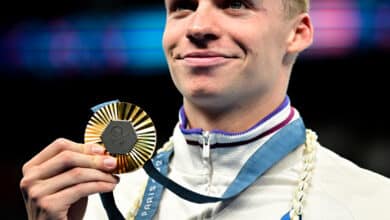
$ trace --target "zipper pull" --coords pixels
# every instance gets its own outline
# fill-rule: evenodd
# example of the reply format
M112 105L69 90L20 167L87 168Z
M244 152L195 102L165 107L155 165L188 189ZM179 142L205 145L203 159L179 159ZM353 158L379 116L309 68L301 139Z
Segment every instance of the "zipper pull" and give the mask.
M210 155L210 135L209 131L204 131L202 135L203 135L203 141L202 146L203 152L202 150L202 155L204 159L209 159Z

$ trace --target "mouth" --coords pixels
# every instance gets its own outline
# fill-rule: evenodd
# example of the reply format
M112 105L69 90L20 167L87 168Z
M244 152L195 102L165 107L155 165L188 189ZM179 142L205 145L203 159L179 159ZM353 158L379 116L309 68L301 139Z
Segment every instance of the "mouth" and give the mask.
M226 63L232 60L232 59L236 59L239 57L235 56L229 55L222 53L211 51L195 51L187 53L186 53L182 55L178 55L174 58L177 60L184 62L184 64L190 67L211 67L221 65Z

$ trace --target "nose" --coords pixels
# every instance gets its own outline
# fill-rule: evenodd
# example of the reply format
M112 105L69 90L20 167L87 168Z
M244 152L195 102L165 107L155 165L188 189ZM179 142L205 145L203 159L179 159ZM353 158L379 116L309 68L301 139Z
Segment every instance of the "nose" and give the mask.
M218 11L216 7L211 4L206 3L202 4L200 2L198 6L192 14L189 24L187 28L187 32L186 37L193 43L200 47L207 47L208 43L217 39L220 37L221 31L220 27L218 23Z

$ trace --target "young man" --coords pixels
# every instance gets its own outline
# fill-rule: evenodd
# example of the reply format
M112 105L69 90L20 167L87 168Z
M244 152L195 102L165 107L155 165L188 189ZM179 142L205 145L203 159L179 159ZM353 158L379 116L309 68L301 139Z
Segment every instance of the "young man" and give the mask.
M183 97L183 107L180 111L180 121L176 127L172 138L159 155L170 152L166 166L170 178L182 186L203 195L221 199L221 201L200 204L182 199L167 189L158 193L157 186L147 176L143 170L121 175L121 183L109 173L117 166L115 158L104 155L104 149L97 145L84 145L61 139L54 142L24 165L23 169L24 176L20 184L25 197L29 219L107 219L116 208L106 211L97 193L113 191L116 206L125 218L150 219L307 219L348 220L385 219L387 207L390 202L390 179L360 168L319 145L316 141L315 134L305 130L298 111L291 107L286 93L291 72L296 56L313 42L313 29L308 12L308 1L302 0L166 0L167 16L163 44L172 79Z

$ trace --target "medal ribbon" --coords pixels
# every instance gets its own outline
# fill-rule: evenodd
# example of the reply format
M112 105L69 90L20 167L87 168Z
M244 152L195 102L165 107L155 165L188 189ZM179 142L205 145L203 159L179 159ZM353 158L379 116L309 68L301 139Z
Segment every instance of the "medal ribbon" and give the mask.
M146 173L150 176L141 206L135 220L151 220L156 213L161 197L163 187L165 187L180 197L189 201L197 203L206 203L224 201L231 199L237 196L257 180L263 174L274 165L281 160L291 152L304 143L305 139L305 127L301 118L287 125L274 135L250 157L244 165L235 179L229 186L222 197L215 197L203 195L192 191L181 186L165 176L167 176L169 159L173 151L172 150L160 153L157 157L152 159L152 162L148 161L144 166ZM281 218L284 220L289 220L289 212Z
M214 197L200 194L185 188L166 177L168 170L169 160L173 150L160 153L154 158L146 162L143 168L150 177L148 181L143 200L136 216L135 220L151 220L156 213L161 199L163 188L165 187L180 197L189 201L197 203L209 203L229 200L237 196L256 181L260 176L294 150L305 142L305 127L301 117L282 128L274 135L250 157L241 169L236 177L221 197ZM114 201L112 192L101 194L100 196L107 213L110 220L120 220L125 219L116 206ZM289 212L283 216L281 220L290 220ZM96 111L107 103L104 103L91 110Z

